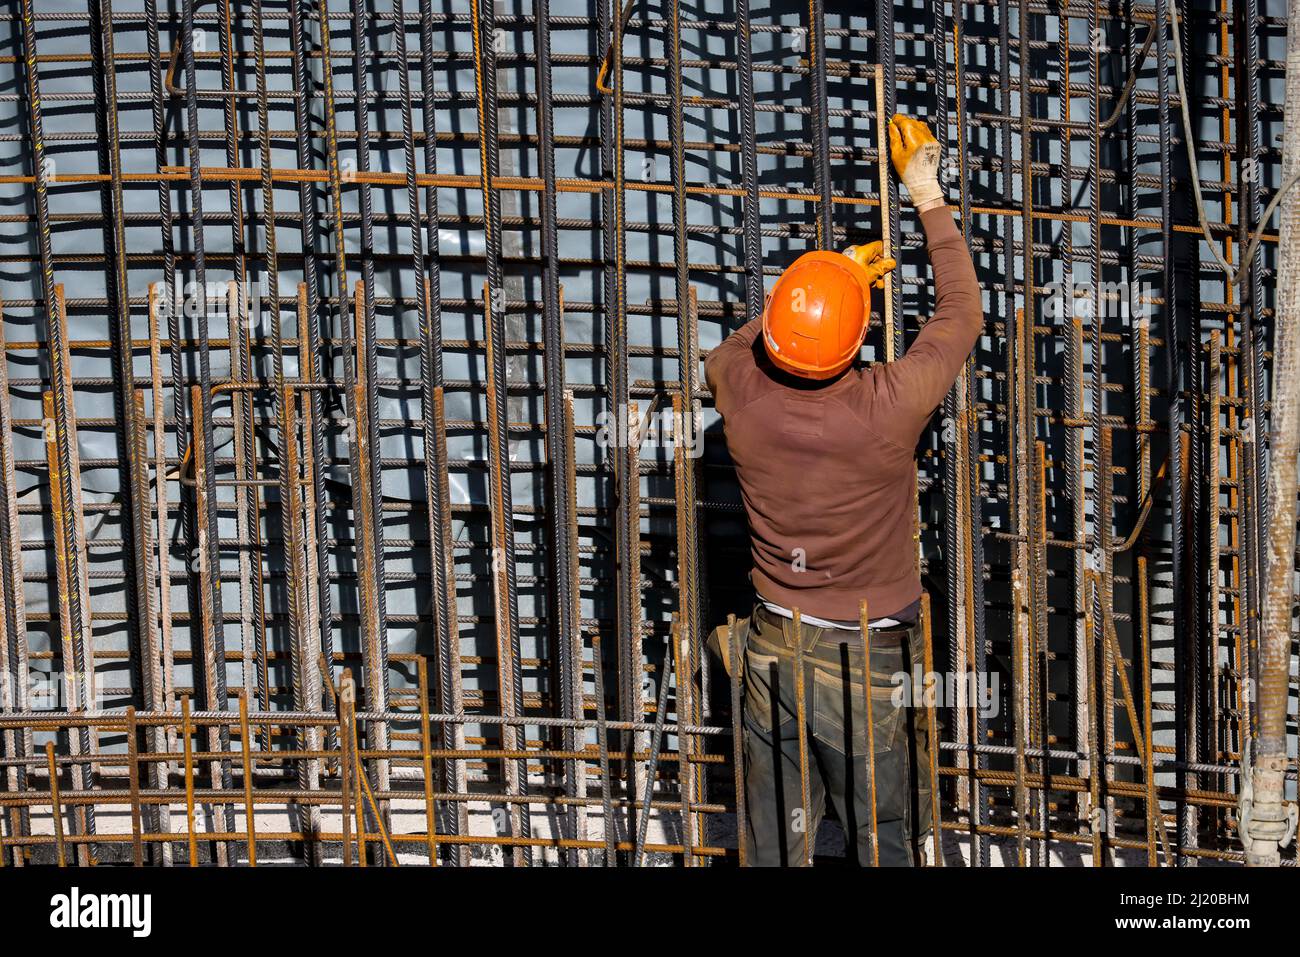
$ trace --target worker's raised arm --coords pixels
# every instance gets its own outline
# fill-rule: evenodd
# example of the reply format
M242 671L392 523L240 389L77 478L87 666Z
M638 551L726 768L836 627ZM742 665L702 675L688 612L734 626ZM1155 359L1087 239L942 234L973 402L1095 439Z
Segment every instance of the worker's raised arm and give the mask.
M983 329L982 297L969 251L937 184L938 145L924 123L896 116L891 123L891 147L895 164L921 217L937 291L934 313L901 359L873 370L876 387L876 400L897 412L885 418L891 428L891 438L908 447L916 442L928 419L953 384Z
M762 318L756 318L735 331L711 351L705 362L706 381L713 395L715 408L725 417L733 397L729 388L730 380L729 370L738 362L742 363L747 360L757 338L761 334Z

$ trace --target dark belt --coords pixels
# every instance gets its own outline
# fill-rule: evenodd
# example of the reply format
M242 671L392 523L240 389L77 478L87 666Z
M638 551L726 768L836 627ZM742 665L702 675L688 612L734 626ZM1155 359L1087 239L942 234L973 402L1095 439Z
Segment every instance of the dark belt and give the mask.
M912 626L903 624L886 628L869 628L872 641L884 640L892 643L901 641L906 637ZM861 638L861 629L857 627L850 628L838 626L815 626L801 621L805 627L819 627L824 632L835 632L846 637L838 639L831 635L825 637L842 642ZM792 620L771 612L763 603L757 602L754 614L769 624L780 627L783 622Z

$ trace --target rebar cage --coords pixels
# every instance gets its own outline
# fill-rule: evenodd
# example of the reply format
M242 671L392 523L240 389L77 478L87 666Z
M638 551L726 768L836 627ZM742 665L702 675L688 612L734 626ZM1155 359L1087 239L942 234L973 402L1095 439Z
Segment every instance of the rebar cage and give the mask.
M762 311L764 289L799 252L883 238L901 265L876 304L864 362L901 356L934 302L922 234L889 169L880 119L898 110L927 119L945 148L942 179L976 260L988 313L985 335L919 447L918 558L930 597L925 629L937 742L939 839L931 864L1241 861L1236 825L1265 552L1272 232L1235 287L1210 254L1191 186L1199 176L1210 238L1235 267L1278 181L1284 12L1280 0L1084 4L1058 0L753 4L748 0L481 3L476 0L25 0L2 23L0 455L2 862L266 863L744 863L738 688L703 648L708 629L751 607L744 512L699 362L725 335ZM1189 173L1185 99L1197 162ZM844 855L826 832L818 855Z

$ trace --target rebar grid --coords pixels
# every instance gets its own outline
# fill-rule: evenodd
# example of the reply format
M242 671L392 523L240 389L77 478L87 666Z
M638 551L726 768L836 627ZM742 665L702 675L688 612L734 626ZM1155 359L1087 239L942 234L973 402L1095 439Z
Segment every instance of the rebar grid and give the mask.
M1236 828L1242 753L1257 721L1250 692L1261 611L1274 235L1267 234L1241 288L1228 284L1199 235L1178 108L1187 96L1213 240L1235 266L1278 180L1282 19L1274 0L1085 4L967 0L916 5L600 3L204 0L23 1L0 56L5 253L0 282L0 549L3 565L0 861L426 863L744 863L738 688L704 649L707 628L748 610L746 526L699 360L762 307L764 285L801 251L885 237L902 265L880 297L864 360L901 356L933 302L921 235L883 156L880 117L901 109L927 119L946 148L944 180L985 289L987 332L919 447L918 560L932 601L925 628L943 726L929 775L942 826L931 864L1241 861ZM995 712L973 693L993 685Z

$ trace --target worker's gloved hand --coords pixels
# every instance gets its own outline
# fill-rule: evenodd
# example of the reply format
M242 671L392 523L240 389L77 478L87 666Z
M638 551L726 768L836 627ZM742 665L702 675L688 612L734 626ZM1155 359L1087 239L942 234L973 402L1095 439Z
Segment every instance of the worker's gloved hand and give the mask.
M889 129L891 157L896 171L906 187L912 204L919 209L925 209L944 202L944 195L938 180L938 170L941 150L938 142L926 123L901 114L895 114L891 120Z
M871 284L878 288L883 288L883 276L895 268L897 264L895 259L883 256L883 243L879 240L863 245L844 249L843 254L851 258L866 270L870 278Z

